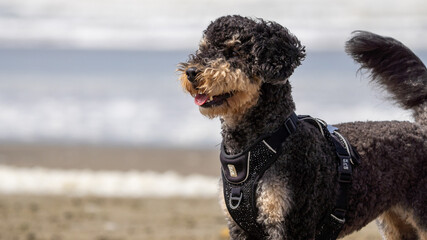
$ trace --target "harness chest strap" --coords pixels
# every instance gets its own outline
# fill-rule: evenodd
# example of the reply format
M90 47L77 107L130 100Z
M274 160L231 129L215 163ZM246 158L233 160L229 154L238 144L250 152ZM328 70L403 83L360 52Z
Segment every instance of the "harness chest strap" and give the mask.
M255 194L258 181L264 173L276 160L281 151L281 145L285 139L295 131L298 119L294 112L290 117L286 119L285 123L274 133L268 136L263 137L258 140L249 148L240 154L236 155L227 155L222 144L220 158L222 166L222 174L224 197L227 208L229 213L235 222L245 231L258 239L264 239L265 235L262 227L256 222L257 214L257 210L255 200Z

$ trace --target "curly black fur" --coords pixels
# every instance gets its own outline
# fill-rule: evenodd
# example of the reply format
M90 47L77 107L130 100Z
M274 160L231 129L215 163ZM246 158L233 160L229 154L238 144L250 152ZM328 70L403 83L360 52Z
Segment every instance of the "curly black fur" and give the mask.
M192 56L190 62L196 62L208 65L210 60L220 58L226 59L230 63L232 67L241 69L249 76L254 76L261 77L265 82L274 83L285 80L291 75L296 67L300 65L305 56L305 48L301 44L298 39L285 28L274 22L270 22L260 19L254 20L239 16L226 16L218 19L211 23L208 28L204 31L204 38L209 42L205 45L201 45L198 53ZM237 36L241 44L231 45L227 45L226 42L234 37L233 35Z
M247 148L254 143L257 139L263 135L271 133L280 127L284 119L292 113L296 109L291 94L291 86L288 82L282 85L274 85L266 83L261 86L261 95L256 106L248 110L244 117L245 121L240 122L240 124L234 127L223 126L222 136L227 150L230 154L236 154ZM273 113L271 114L265 114L267 113Z
M349 199L349 210L346 219L348 227L341 234L346 234L359 229L385 211L394 206L399 205L406 209L414 211L416 221L422 228L427 229L427 214L426 210L427 204L427 179L425 175L427 171L427 131L422 126L408 122L388 121L384 122L357 122L338 125L340 130L358 150L362 158L362 164L355 170L353 184Z
M240 153L261 136L275 131L296 108L291 95L291 85L287 80L305 56L304 48L296 37L285 28L276 23L236 16L227 16L218 19L211 23L204 33L204 42L196 54L191 56L188 64L206 66L213 60L220 58L225 60L235 69L239 69L252 79L259 78L263 80L258 101L239 118L238 124L230 125L222 119L222 133L224 146L230 154ZM346 222L340 236L343 236L361 228L381 214L395 207L399 207L407 211L413 224L411 232L413 237L416 229L420 235L427 233L427 179L425 174L427 170L427 131L424 120L420 120L416 123L404 122L359 122L338 125L341 131L359 151L363 163L355 169L352 183L350 190ZM279 191L286 189L287 196L280 199L260 200L256 201L271 201L287 210L286 214L280 222L269 221L269 213L261 212L258 220L270 239L314 239L324 218L332 211L338 187L335 153L318 130L308 123L300 122L295 133L282 144L282 153L274 164L265 173L261 179L257 192L257 199L264 187ZM361 32L347 43L347 52L362 64L363 68L370 69L374 78L387 87L405 107L413 109L418 114L424 114L426 110L419 107L427 103L426 92L427 80L425 67L419 59L404 46L391 38ZM232 239L252 239L249 234L243 231L229 218L230 235ZM235 44L226 44L233 36L238 38L239 42ZM277 178L281 182L277 186ZM406 233L402 229L401 236Z

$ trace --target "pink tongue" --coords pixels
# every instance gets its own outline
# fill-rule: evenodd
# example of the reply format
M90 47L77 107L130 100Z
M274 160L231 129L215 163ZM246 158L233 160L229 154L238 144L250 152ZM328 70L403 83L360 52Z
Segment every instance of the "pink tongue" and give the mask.
M197 104L199 106L201 106L207 102L208 98L209 97L205 94L197 94L194 101L196 105Z

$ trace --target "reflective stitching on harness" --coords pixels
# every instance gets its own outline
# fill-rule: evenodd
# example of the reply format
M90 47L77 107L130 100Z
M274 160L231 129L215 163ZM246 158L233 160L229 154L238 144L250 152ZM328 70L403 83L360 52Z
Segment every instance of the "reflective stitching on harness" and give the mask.
M334 218L336 220L343 224L345 223L345 219L341 219L332 214L329 215Z
M323 120L316 118L314 118L310 116L305 116L299 119L300 120L305 121L310 120L316 123L318 128L322 135L323 136L325 136L325 134L323 130L323 126L326 126L326 124Z
M335 131L334 134L336 134L341 140L344 144L347 152L348 152L349 156L349 159L352 165L355 165L352 158L351 153L350 146L349 148L348 142L339 132Z
M265 140L261 141L274 153L276 154L277 153Z

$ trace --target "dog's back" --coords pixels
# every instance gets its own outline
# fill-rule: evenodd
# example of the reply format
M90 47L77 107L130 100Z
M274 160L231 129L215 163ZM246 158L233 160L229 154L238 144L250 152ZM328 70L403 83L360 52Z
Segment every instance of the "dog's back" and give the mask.
M346 44L346 52L361 64L361 68L370 72L373 80L388 91L396 102L406 109L412 110L416 123L391 121L387 122L365 122L351 123L339 125L340 130L357 148L362 156L362 163L359 170L355 174L355 185L353 193L361 196L354 196L354 200L361 199L367 204L362 208L353 210L358 214L375 216L382 212L368 212L372 209L383 212L376 220L386 239L427 239L427 141L427 69L420 59L404 45L394 39L380 36L369 32L357 32ZM371 197L375 198L378 193L384 199L389 199L384 206L368 206L370 202L375 202L375 199L365 199ZM357 186L357 178L363 178L364 186ZM348 224L355 226L366 224L358 223ZM349 233L356 229L348 229ZM359 206L355 203L350 205ZM370 193L364 195L365 191Z

